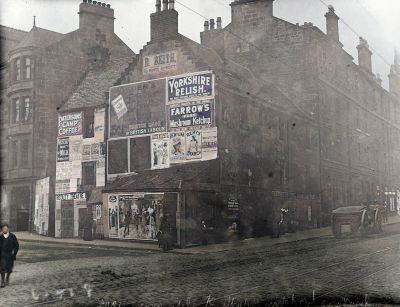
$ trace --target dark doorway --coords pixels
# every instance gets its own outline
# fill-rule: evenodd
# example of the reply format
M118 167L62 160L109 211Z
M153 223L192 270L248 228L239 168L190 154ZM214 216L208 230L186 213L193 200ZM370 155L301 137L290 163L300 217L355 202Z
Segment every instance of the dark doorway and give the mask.
M79 208L78 211L78 233L79 237L83 237L83 233L87 219L87 209L85 208Z
M29 211L27 210L18 210L17 213L17 231L28 231L29 229L28 224L29 226Z
M64 238L70 238L74 236L74 206L73 201L62 201L61 204L61 237Z

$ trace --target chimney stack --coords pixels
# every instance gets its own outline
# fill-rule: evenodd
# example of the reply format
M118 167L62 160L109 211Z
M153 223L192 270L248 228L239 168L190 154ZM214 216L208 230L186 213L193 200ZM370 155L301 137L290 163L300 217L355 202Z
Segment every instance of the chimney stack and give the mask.
M217 17L217 29L222 29L222 18L221 17Z
M334 41L339 42L339 29L338 25L339 17L336 15L334 7L331 5L329 5L329 9L327 13L325 15L326 19L327 35L329 37L333 39Z
M84 0L80 5L78 15L79 13L79 30L84 31L91 32L95 33L97 28L101 32L107 35L114 33L114 11L109 4L104 3L96 1Z
M214 30L215 28L215 23L214 19L210 19L210 30Z
M258 23L260 19L271 20L273 16L273 0L235 0L230 4L231 8L231 12L232 24L242 27L252 26L256 20Z
M358 58L359 66L364 70L370 74L372 74L372 62L371 58L372 56L372 52L370 51L368 43L364 38L360 37L360 42L358 46L357 45L358 53Z
M389 91L392 93L400 96L400 67L399 56L397 50L395 50L394 63L391 67L389 76Z
M209 21L206 20L204 23L204 31L209 31Z
M161 11L161 0L156 0L156 12L151 14L150 18L151 20L151 41L156 41L172 39L176 38L178 34L178 13L175 9L175 0L163 0L163 7Z

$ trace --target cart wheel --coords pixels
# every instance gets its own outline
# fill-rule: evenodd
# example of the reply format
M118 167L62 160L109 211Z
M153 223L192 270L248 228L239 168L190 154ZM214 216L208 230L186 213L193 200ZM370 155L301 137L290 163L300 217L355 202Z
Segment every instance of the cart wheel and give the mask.
M366 235L368 232L368 221L367 210L363 210L362 214L361 221L359 229L360 234L362 235Z

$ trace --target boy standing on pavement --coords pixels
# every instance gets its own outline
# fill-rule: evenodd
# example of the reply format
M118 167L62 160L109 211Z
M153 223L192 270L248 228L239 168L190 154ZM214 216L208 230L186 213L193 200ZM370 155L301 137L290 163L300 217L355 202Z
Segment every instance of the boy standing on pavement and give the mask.
M14 262L19 249L19 245L18 241L16 237L13 233L9 232L9 227L6 223L2 227L2 233L0 236L0 265L1 283L0 287L3 288L9 284L9 280L14 264Z

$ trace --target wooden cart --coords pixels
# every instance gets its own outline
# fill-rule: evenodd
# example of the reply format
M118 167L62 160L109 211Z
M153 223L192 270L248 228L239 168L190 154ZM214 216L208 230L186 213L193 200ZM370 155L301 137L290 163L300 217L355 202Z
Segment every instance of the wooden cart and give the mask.
M343 207L335 209L332 213L332 230L333 234L336 238L340 238L344 236L364 235L368 234L379 233L382 231L382 210L379 205L375 205L371 206L353 206Z

